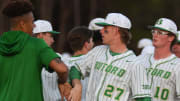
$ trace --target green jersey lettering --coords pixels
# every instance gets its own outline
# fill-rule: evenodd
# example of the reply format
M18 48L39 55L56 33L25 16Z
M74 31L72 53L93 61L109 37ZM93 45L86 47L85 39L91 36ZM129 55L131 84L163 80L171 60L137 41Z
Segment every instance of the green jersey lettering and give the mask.
M114 66L116 67L113 67L112 71L109 73L116 74L117 70L118 72L118 67Z
M102 68L101 69L102 72L104 69L107 65L108 64L104 64Z
M166 79L167 79L171 76L171 72L166 72L164 76L162 77Z
M157 76L161 77L164 72L164 70L159 70L157 74Z
M160 77L166 79L167 79L171 76L171 72L162 70L160 69L154 68L156 69L148 68L147 70L149 74L150 72L152 76L155 76Z
M109 64L105 70L106 72L110 72L113 66L110 64L110 66Z
M95 69L99 70L103 65L104 64L100 62L96 62L95 67Z
M155 76L157 74L158 70L159 69L154 68L156 69L153 69L153 71L151 73L152 76Z
M126 71L127 70L121 69L120 70L117 75L117 76L122 77Z

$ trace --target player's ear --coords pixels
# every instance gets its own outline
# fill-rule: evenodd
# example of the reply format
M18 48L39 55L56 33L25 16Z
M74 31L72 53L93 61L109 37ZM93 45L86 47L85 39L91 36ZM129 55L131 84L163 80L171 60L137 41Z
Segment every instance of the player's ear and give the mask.
M175 36L174 35L170 35L168 39L171 43L175 38Z
M115 34L119 36L121 32L120 32L118 27L115 27L116 34L115 32Z
M22 20L19 20L19 24L18 24L21 29L24 30L25 28L25 24L24 20L20 19Z
M89 46L89 42L86 41L84 44L84 46L87 50Z

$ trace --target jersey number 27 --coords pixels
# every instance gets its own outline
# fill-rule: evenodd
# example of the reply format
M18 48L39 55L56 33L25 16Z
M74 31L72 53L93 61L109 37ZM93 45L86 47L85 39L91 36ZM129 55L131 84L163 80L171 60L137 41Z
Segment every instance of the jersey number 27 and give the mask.
M115 91L120 92L115 96L115 100L119 100L121 95L123 94L124 90L120 88L117 88L112 85L107 85L107 87L104 93L104 95L111 98L112 97L112 93Z

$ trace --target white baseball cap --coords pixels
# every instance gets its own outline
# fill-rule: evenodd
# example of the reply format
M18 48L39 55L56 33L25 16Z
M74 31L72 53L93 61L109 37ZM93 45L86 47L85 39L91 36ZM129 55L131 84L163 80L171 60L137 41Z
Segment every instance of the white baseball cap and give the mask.
M94 23L100 22L104 22L106 20L103 18L94 18L96 19L92 19L89 24L88 29L93 30L100 30L104 27L98 26Z
M175 22L170 19L166 18L161 18L157 20L154 26L150 26L151 28L155 28L166 31L171 32L174 34L177 34L177 27L175 23Z
M147 46L152 46L152 40L148 38L144 38L140 40L139 40L138 44L138 48L143 48Z
M34 22L35 26L33 30L33 34L35 34L43 32L48 32L54 34L59 34L60 32L53 31L53 30L52 26L50 22L46 20L37 20Z
M124 15L120 13L109 13L106 17L106 18L104 22L100 22L96 23L97 25L102 26L117 26L118 27L130 29L131 27L131 20L130 22L129 18Z

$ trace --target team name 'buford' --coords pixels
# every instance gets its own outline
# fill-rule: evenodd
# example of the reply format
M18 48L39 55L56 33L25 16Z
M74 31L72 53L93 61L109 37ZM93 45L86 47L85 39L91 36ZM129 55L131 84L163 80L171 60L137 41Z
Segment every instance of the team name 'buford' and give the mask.
M106 71L105 72L113 74L119 76L117 77L122 77L126 71L126 70L118 68L119 67L114 66L111 64L109 65L105 63L99 62L97 61L95 65L95 69L102 71Z
M171 76L171 72L162 70L161 69L153 68L155 69L151 68L147 68L147 73L149 74L150 72L150 75L160 77L166 79L167 79Z

